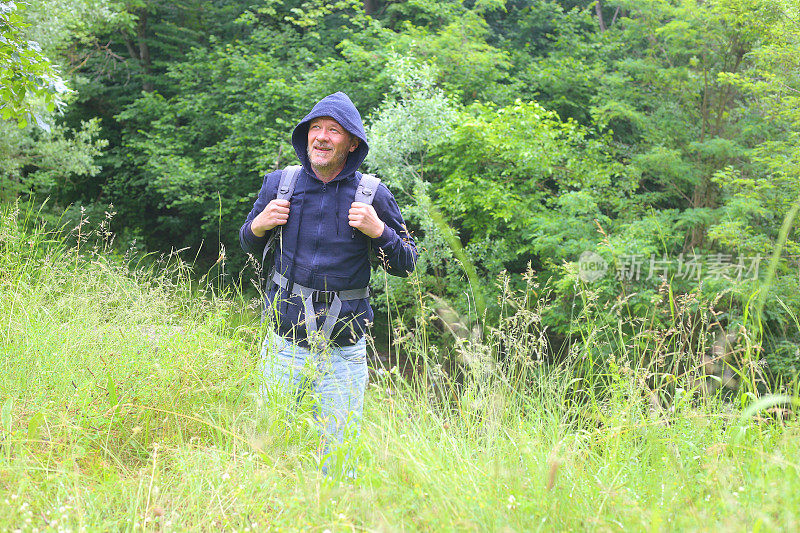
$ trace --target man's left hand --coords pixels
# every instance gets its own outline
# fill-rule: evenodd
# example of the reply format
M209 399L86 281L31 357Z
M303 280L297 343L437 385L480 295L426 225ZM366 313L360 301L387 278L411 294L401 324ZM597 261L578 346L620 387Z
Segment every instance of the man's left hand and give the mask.
M384 228L384 224L377 215L372 205L367 204L360 202L353 202L349 211L349 226L356 228L370 238L378 238L383 232Z

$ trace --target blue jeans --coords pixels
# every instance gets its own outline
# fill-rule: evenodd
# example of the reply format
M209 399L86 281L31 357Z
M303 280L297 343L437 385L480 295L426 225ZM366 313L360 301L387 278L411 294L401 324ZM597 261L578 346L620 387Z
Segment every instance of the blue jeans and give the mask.
M301 347L270 331L265 338L261 353L261 372L263 377L261 392L267 405L283 404L292 410L307 392L314 398L314 416L323 437L323 460L321 468L324 475L334 468L341 472L341 466L334 456L338 446L347 439L358 437L363 410L364 395L367 381L366 343L363 337L354 345L341 347L332 346L324 350L312 350ZM353 477L352 466L348 466L347 476Z

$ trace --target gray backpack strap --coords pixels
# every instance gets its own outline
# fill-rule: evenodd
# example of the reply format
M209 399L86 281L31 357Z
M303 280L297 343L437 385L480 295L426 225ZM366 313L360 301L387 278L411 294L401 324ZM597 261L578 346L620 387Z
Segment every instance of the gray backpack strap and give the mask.
M278 188L277 199L287 200L291 198L302 166L296 165L286 167L282 170L280 182Z
M302 167L298 165L285 167L281 172L281 176L278 188L276 199L289 200L292 195ZM265 263L269 254L275 246L275 240L283 227L279 227L278 230L272 233L265 246L262 255L262 268L265 268Z
M381 180L375 176L370 174L362 174L361 178L357 187L354 199L355 202L360 202L371 205L376 195ZM380 261L370 239L368 239L368 256L369 262L372 267L376 267L380 265Z
M367 204L372 204L381 180L375 176L370 174L362 174L362 175L357 188L354 199L355 202L361 202Z

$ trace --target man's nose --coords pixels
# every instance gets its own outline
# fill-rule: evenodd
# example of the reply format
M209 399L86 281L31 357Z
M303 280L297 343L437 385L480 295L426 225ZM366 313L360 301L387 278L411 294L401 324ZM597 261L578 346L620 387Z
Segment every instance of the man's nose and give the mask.
M329 140L329 130L326 128L320 128L320 129L317 135L317 140Z

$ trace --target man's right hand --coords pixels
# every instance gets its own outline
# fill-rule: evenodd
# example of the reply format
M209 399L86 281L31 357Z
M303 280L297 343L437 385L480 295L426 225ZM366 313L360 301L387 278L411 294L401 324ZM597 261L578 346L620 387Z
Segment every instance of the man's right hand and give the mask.
M263 237L267 231L271 230L277 226L281 225L285 225L288 220L290 203L288 200L274 199L266 206L264 210L253 219L251 223L251 230L256 237Z

